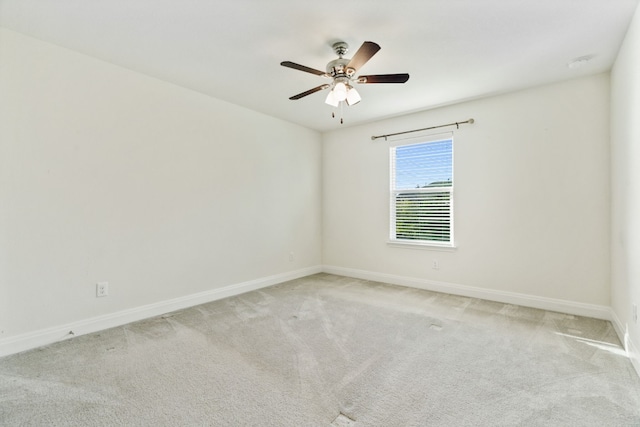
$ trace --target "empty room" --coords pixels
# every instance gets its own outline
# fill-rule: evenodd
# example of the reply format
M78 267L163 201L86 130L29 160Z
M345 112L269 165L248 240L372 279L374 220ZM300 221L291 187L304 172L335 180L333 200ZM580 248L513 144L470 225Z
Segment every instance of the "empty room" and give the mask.
M300 1L0 0L0 426L194 425L231 426L640 426L640 13L637 0L479 1Z

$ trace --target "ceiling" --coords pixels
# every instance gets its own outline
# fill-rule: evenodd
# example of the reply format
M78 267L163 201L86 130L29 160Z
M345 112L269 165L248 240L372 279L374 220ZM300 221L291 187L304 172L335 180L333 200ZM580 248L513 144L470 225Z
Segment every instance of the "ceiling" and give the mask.
M481 97L607 71L611 67L639 0L352 0L348 1L248 0L0 0L0 26L184 87L319 131L324 131ZM344 126L330 116L334 109L324 103L325 91L292 102L288 97L327 82L321 77L280 66L280 62L286 60L321 70L336 57L330 46L337 41L345 41L350 45L349 58L365 40L377 42L382 48L357 74L410 73L407 84L373 84L356 86L363 99L360 104L343 108ZM567 63L584 56L593 57L583 67L570 68Z

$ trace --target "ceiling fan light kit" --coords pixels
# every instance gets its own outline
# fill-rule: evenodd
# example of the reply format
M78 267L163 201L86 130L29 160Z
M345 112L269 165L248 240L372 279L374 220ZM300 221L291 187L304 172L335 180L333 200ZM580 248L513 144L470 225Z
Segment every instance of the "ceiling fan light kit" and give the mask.
M353 86L354 83L362 84L383 83L404 83L410 78L408 73L396 74L368 75L355 76L356 72L366 63L381 49L379 45L373 42L365 41L351 59L343 57L348 50L348 44L344 42L334 43L332 47L338 58L327 63L325 72L288 61L281 62L282 66L313 74L322 77L332 79L331 83L318 86L289 98L291 100L297 100L319 91L330 89L324 103L334 107L338 107L345 103L349 106L355 105L361 101L361 96Z
M361 97L354 87L347 91L346 100L346 101L349 106L354 105L361 101Z

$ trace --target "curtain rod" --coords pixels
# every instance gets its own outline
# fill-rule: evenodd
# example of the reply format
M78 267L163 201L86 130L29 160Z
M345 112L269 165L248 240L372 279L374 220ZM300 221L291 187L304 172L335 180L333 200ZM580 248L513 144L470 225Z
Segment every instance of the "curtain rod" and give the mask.
M428 130L444 127L452 126L455 125L459 129L459 124L473 124L475 119L471 118L461 122L457 122L446 124L435 126L419 129L412 130L401 132L389 134L376 136L371 136L371 139L374 140L381 138L385 138L386 141L388 137L393 136L416 132Z

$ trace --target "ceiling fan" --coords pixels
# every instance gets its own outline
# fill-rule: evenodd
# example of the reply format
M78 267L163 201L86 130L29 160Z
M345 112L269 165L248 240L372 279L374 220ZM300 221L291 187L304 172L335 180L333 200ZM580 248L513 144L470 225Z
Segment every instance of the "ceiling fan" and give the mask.
M325 89L331 89L324 102L337 108L343 101L348 105L354 105L362 99L353 86L354 83L362 84L385 83L405 83L410 78L408 73L394 74L362 75L355 77L356 72L365 64L381 49L379 45L370 41L365 41L351 59L344 57L348 50L348 43L340 41L333 44L333 49L339 58L329 62L326 67L326 72L308 67L288 61L281 62L282 66L314 74L326 78L332 79L332 83L327 83L290 97L289 100L297 100Z

